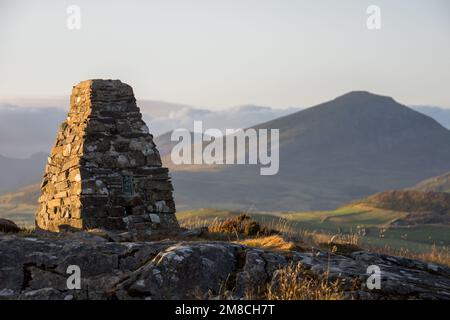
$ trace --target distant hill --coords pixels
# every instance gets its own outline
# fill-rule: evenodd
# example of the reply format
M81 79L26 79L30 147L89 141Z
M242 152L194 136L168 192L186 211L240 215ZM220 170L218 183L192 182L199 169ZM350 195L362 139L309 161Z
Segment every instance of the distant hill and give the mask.
M217 166L213 172L207 170L207 166L173 166L168 156L163 159L164 164L171 167L175 189L175 198L180 208L205 207L219 207L244 209L251 207L260 210L323 210L332 209L353 200L386 190L401 189L415 184L424 179L450 170L450 131L431 118L396 102L392 98L361 91L346 94L328 102L258 125L255 129L280 129L280 170L276 176L259 176L259 166Z
M2 195L0 195L0 218L5 218L10 219L21 225L28 226L34 225L34 215L36 211L37 207L37 200L40 195L40 191L39 184L35 184L21 188L14 192Z
M17 190L19 188L32 184L39 183L42 177L47 160L48 154L44 153L37 153L26 159L22 159L5 157L0 155L0 194Z
M412 189L423 191L447 192L450 193L450 172L448 172L441 175L424 180L415 185Z
M19 189L14 192L5 194L0 196L0 205L37 205L37 200L40 195L40 191L39 184L33 184Z
M368 207L403 212L404 212L408 215L403 219L403 223L408 224L429 224L433 223L440 224L450 224L450 194L439 192L425 192L413 190L401 190L397 191L390 191L378 193L367 198L353 202L352 205L362 205Z
M407 188L428 178L450 171L450 132L431 118L398 103L387 97L359 91L349 93L327 102L253 127L280 129L280 170L276 176L260 176L259 167L254 165L202 166L193 165L176 166L171 163L170 150L176 142L170 141L170 132L155 138L155 142L163 158L163 163L171 169L175 191L175 199L179 210L206 207L262 211L281 211L330 210L352 201L366 197L378 192ZM1 176L8 178L0 181L10 192L29 184L39 183L46 157L31 157L34 164L21 160L0 158ZM33 171L26 174L26 168Z
M450 109L436 106L411 106L414 110L418 111L433 118L437 121L442 125L448 129L450 129Z

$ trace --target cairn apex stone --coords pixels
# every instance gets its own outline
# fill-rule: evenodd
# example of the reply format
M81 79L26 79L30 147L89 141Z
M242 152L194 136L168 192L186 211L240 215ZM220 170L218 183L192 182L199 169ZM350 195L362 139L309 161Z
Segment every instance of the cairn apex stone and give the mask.
M84 80L73 87L67 119L60 126L54 146L51 151L41 185L42 194L39 199L39 206L36 215L36 228L57 232L67 226L78 229L103 228L107 229L144 232L150 235L177 230L179 226L175 216L175 205L172 193L173 188L167 168L162 167L159 153L147 126L143 120L131 87L119 80Z

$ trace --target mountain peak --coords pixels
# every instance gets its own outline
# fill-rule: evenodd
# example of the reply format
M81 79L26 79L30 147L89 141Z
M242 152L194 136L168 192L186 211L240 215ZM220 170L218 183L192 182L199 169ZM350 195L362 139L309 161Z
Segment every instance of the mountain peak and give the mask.
M378 102L394 102L394 99L392 97L375 94L367 91L351 91L338 97L333 100L336 101L344 101L348 103L357 103Z

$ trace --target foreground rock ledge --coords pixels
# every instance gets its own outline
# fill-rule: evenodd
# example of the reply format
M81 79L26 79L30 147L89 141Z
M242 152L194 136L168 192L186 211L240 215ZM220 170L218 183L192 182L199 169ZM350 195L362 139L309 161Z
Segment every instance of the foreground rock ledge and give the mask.
M269 283L276 280L276 271L291 261L300 262L314 273L320 273L330 268L330 278L341 278L345 284L356 278L365 283L368 276L365 271L369 265L378 265L382 272L381 290L369 290L363 285L356 289L347 289L346 297L357 299L450 299L450 269L424 262L366 252L355 252L344 256L317 252L313 253L291 251L285 254L256 249L229 242L167 241L132 243L128 242L110 242L95 236L87 236L82 239L66 238L40 238L17 235L0 235L0 299L207 299L216 298L227 289L226 295L232 299L242 299L247 291L265 287ZM81 290L68 290L66 282L69 276L66 272L69 265L78 265L81 269Z

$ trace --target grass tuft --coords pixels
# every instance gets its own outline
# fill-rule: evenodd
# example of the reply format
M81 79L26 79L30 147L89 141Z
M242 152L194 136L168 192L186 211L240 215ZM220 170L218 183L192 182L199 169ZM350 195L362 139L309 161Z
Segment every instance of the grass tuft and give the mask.
M293 250L297 247L293 242L287 241L279 235L273 235L271 236L261 237L249 239L238 241L238 243L242 244L247 246L260 248L277 251L288 251Z
M292 263L274 273L274 279L271 284L268 285L266 296L265 298L269 300L342 300L345 298L343 289L339 280L331 281L328 278L328 274L318 275L311 272L299 263Z

